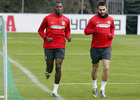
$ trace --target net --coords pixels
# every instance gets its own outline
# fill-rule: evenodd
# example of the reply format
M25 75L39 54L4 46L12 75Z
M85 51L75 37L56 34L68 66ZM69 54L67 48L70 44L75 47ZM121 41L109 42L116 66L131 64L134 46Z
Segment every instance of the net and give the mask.
M0 38L1 43L0 44L1 48L0 46L0 59L1 57L0 61L1 59L0 64L0 90L1 88L0 93L0 98L5 98L5 100L7 100L7 43L6 39L7 37L5 33L6 33L6 27L5 22L2 16L0 16L0 29L1 33Z
M0 38L0 42L1 40L0 45L0 98L5 98L5 100L14 100L14 99L18 100L16 99L21 100L27 100L27 99L22 98L19 93L16 87L13 76L12 75L12 74L8 58L7 51L7 37L6 26L6 22L2 16L0 14L0 34L1 32Z
M9 100L13 100L15 99L18 100L16 99L21 100L27 100L29 99L25 99L21 97L16 87L12 74L9 62L9 59L8 62L8 67L7 65L8 69L8 96Z

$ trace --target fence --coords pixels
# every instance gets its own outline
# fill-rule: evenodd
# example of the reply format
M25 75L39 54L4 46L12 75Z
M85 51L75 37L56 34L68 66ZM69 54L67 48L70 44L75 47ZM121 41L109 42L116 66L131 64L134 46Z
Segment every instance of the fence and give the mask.
M110 14L125 14L123 13L124 11L124 0L106 0L107 5L108 9L107 13Z

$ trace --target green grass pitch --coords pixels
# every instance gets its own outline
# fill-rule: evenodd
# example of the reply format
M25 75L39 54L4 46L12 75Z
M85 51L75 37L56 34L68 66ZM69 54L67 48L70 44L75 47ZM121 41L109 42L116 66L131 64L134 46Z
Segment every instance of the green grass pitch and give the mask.
M106 100L139 100L140 98L140 41L140 36L136 35L115 35L113 40L112 47L112 54L110 66L108 83L106 87L106 93L107 97ZM80 35L72 34L72 43L66 43L66 53L65 58L62 65L62 76L58 92L62 97L65 100L101 100L104 98L99 97L95 99L92 95L91 66L91 62L89 53L90 49L91 41L91 36ZM8 53L9 57L18 63L23 67L29 70L39 81L42 84L52 91L53 89L54 77L55 69L48 80L45 79L45 68L46 66L44 58L43 41L39 35L40 34L26 33L22 34L18 33L8 33ZM32 77L29 78L26 74L13 63L10 62L10 64L15 83L19 93L23 98L27 98L33 100L57 100L56 98L52 97L51 93L49 93L43 90L38 86L31 81ZM98 76L98 90L100 89L101 83L102 67L102 63L100 60L100 66Z

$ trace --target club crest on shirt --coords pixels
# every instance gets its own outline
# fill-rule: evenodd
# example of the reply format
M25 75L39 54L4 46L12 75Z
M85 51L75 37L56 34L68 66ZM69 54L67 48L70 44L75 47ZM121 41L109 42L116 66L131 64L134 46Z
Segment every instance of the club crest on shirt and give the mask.
M112 22L109 20L106 22L109 24Z
M65 25L65 21L62 21L62 25Z

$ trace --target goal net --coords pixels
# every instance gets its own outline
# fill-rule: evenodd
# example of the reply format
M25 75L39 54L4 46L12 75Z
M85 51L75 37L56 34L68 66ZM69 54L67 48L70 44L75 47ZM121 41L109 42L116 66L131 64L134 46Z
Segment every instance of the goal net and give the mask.
M27 99L22 98L19 93L16 87L12 74L8 58L7 51L7 35L6 26L6 22L3 16L0 15L0 99L1 100L1 98L3 98L2 100L27 100Z
M1 41L0 46L0 59L1 57L0 64L0 90L1 88L0 93L0 98L5 98L5 100L7 100L7 90L8 92L7 87L7 36L6 32L7 34L6 29L6 23L4 22L6 22L2 16L0 16L0 29L1 33L0 40Z

